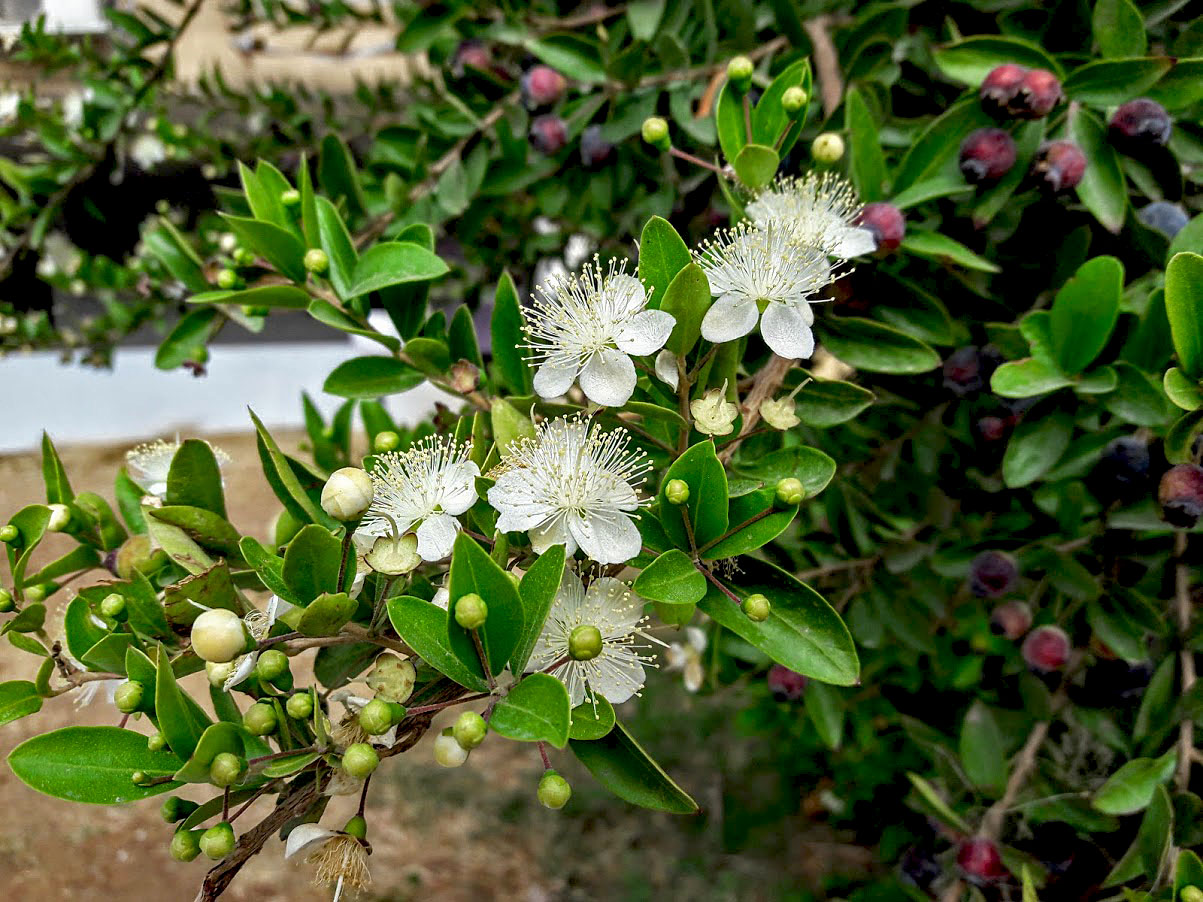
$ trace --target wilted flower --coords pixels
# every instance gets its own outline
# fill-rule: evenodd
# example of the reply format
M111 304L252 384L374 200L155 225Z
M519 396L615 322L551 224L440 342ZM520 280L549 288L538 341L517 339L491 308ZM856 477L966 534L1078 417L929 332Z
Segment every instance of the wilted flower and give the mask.
M348 833L330 830L313 823L302 823L293 828L286 841L285 860L291 859L303 853L307 853L305 861L316 868L314 879L315 885L334 886L334 902L338 902L345 885L360 891L372 883L367 861L367 852L362 841Z
M725 380L723 386L706 392L703 397L690 402L690 411L694 419L694 426L700 432L711 435L727 435L733 431L733 425L739 413L738 406L726 399L727 383Z
M287 606L287 602L282 601L279 597L272 595L264 612L253 608L243 619L247 630L255 640L260 641L268 637L280 612L281 605ZM224 683L223 690L228 691L249 677L253 672L258 661L259 651L253 651L236 658L234 670Z
M656 358L654 366L654 371L658 379L670 386L674 391L678 389L680 376L678 368L676 355L667 349L659 352Z
M671 643L665 653L668 671L682 671L684 687L691 693L698 692L704 680L705 672L702 660L702 655L708 644L705 632L696 626L686 626L684 632L685 641Z
M779 179L760 193L746 208L747 217L758 227L778 229L803 246L816 248L833 257L846 259L875 252L876 244L871 232L855 225L862 207L852 186L839 175L829 172L820 174L812 172L801 178L791 177Z
M178 439L170 442L162 440L141 444L130 450L126 455L127 470L131 479L150 495L160 498L166 497L167 481L172 461L182 444ZM229 455L214 446L210 445L219 466L223 465L229 461Z

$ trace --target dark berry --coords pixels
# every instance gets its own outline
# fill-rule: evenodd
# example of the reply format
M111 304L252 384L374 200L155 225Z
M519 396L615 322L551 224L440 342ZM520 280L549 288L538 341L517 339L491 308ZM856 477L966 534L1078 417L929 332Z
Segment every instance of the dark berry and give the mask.
M491 68L493 63L491 49L480 40L470 39L460 43L453 55L451 63L451 70L454 77L462 78L467 70L472 69L487 73Z
M890 252L896 250L905 236L906 226L904 215L895 205L884 202L875 202L864 205L859 218L859 225L873 234L879 252Z
M995 608L991 616L991 628L993 632L1013 641L1019 639L1030 629L1032 621L1032 611L1026 602L1014 600L1006 602Z
M1145 495L1149 487L1150 454L1147 442L1140 438L1128 436L1115 439L1105 447L1098 462L1087 477L1086 484L1093 494L1104 502L1116 501L1129 503L1137 500Z
M1087 166L1087 160L1081 149L1070 140L1059 140L1045 143L1040 149L1033 163L1033 171L1042 186L1054 193L1075 187L1080 183Z
M986 551L976 556L970 564L970 587L973 594L979 597L999 597L1007 593L1014 585L1018 577L1018 569L1014 558L1004 552Z
M531 123L529 135L531 143L539 152L549 155L556 153L566 145L568 137L567 126L563 119L553 114L547 114L535 118Z
M1195 464L1179 464L1166 471L1161 479L1158 494L1162 518L1173 526L1189 528L1196 524L1203 513L1203 468Z
M1137 214L1137 219L1148 228L1159 232L1169 240L1173 239L1189 221L1188 215L1180 205L1165 201L1154 201L1143 207Z
M991 376L1001 361L996 349L989 346L980 349L976 346L967 346L954 351L945 362L943 368L943 386L959 398L979 392L988 385Z
M988 442L997 442L1003 440L1008 435L1012 420L1008 418L991 415L979 418L976 424L977 431L982 440Z
M981 884L995 882L1006 876L1007 873L996 845L992 841L982 838L974 838L962 841L957 852L957 864L970 882Z
M1139 98L1123 104L1116 110L1109 123L1109 131L1113 144L1128 153L1138 153L1156 146L1167 145L1172 129L1171 120L1165 108L1151 99Z
M1024 78L1028 71L1025 67L1012 63L1007 63L995 67L986 77L981 86L980 95L982 106L990 113L1000 118L1009 115L1008 109L1019 91Z
M586 128L582 134L580 144L580 149L582 164L587 168L595 168L600 166L610 159L614 150L614 145L605 139L602 134L602 129L600 125L594 124Z
M959 163L961 171L967 181L973 184L997 181L1011 169L1015 162L1016 156L1015 144L1009 133L999 128L983 128L975 131L965 138L960 149Z
M1058 626L1047 625L1036 628L1029 633L1022 646L1022 655L1029 668L1042 673L1048 673L1057 671L1064 667L1069 658L1070 644L1067 634Z
M1009 106L1009 111L1014 117L1024 119L1036 119L1045 117L1058 103L1062 97L1062 90L1060 81L1053 73L1043 69L1034 69L1025 73L1017 93Z
M524 73L520 81L520 87L522 99L527 108L533 110L552 105L561 97L567 86L567 82L563 75L546 65L536 65Z
M767 682L773 697L778 701L796 701L803 695L807 682L806 677L781 665L775 664L768 673Z

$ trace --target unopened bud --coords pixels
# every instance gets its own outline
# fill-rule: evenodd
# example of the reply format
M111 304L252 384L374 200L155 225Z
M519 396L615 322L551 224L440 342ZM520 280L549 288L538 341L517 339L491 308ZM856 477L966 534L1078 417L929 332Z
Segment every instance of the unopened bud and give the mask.
M286 207L293 207L300 203L301 199L301 193L296 189L288 189L280 194L280 202Z
M315 274L321 274L327 271L329 264L329 258L325 251L319 248L312 248L306 251L303 260L303 264L306 270Z
M468 752L456 740L449 729L436 738L434 745L434 756L437 763L442 767L453 768L461 766L468 759Z
M374 494L374 486L370 476L364 469L353 467L344 467L333 472L323 488L321 496L321 506L326 513L340 521L349 521L359 519L370 507Z
M286 711L289 717L299 720L307 719L312 715L314 707L312 697L309 692L305 692L296 694L290 697L286 704Z
M367 743L356 743L347 747L343 753L342 762L343 769L349 776L359 779L364 779L372 774L379 764L379 756L373 747Z
M67 528L71 522L71 513L69 508L64 504L50 504L48 507L50 511L50 515L46 527L47 532L60 532Z
M175 860L182 862L189 862L197 858L200 853L199 839L203 831L197 830L181 830L172 835L169 849L171 857Z
M727 67L727 76L734 88L741 93L746 91L750 83L755 70L754 63L747 56L739 55L729 61Z
M827 132L819 135L813 140L811 150L812 156L818 163L831 164L839 161L845 153L845 142L839 134L832 132Z
M396 450L400 444L400 437L395 431L383 431L376 434L373 440L373 451L376 453L385 453Z
M478 629L483 626L486 621L488 613L487 605L478 594L470 593L459 598L456 602L454 608L454 616L458 625L465 629Z
M786 114L792 117L796 117L806 109L809 98L805 90L799 86L792 86L784 91L782 95L781 102L782 107Z
M198 616L192 627L191 634L192 650L204 661L216 663L226 663L251 650L255 641L238 615L228 609L216 608L204 612Z
M199 843L200 850L211 860L219 860L225 857L233 850L235 843L235 835L231 824L227 822L222 822L204 831L200 838Z
M229 268L223 268L218 273L216 279L216 283L219 288L223 290L232 290L238 285L238 276L236 272Z
M223 788L233 785L240 777L245 769L245 761L231 752L222 752L215 756L210 766L210 781L219 788Z
M662 151L668 151L671 146L667 121L661 117L649 117L643 122L641 130L642 137L645 142Z
M20 530L14 525L8 524L0 529L0 542L8 543L12 543L20 538Z
M793 506L801 503L805 497L805 490L801 481L793 476L779 481L776 487L776 501L785 506Z
M487 734L487 724L479 713L469 711L461 714L457 719L453 727L453 736L456 742L464 749L470 751L479 746L484 740Z
M124 599L119 593L111 593L102 600L100 604L100 613L104 616L116 620L124 620L126 612L126 604Z
M277 725L277 718L275 710L271 704L260 702L250 706L243 716L243 726L254 736L266 736L275 732Z
M358 723L368 735L374 736L381 735L387 732L393 727L394 723L389 703L382 699L377 698L372 700L359 711L358 718Z
M138 710L144 698L145 690L142 684L131 680L122 683L116 690L114 694L114 704L122 714L131 714Z
M553 770L547 770L539 782L537 793L538 800L544 807L554 810L562 809L571 797L572 792L570 784L561 776Z
M159 751L166 747L166 739L164 735L161 731L157 731L148 738L147 745L149 751Z
M164 821L168 823L175 823L185 819L200 806L196 803L176 796L170 796L161 806L160 813Z
M742 605L745 615L754 622L763 622L768 619L772 605L764 594L756 593L745 598Z
M673 478L665 485L665 496L670 503L676 505L682 505L689 501L690 493L690 489L688 484L684 480Z
M1203 902L1203 889L1193 885L1187 885L1180 890L1179 897L1182 902Z
M289 671L289 658L282 650L272 648L264 651L260 654L256 666L256 673L262 679L273 683Z

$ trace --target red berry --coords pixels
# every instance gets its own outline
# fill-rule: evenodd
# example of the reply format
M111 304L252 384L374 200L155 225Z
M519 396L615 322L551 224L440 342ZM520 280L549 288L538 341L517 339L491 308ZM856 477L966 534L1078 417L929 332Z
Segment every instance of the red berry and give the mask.
M970 587L973 594L979 597L998 597L1007 593L1014 585L1018 577L1018 570L1015 560L1008 554L996 551L986 551L976 556L970 564Z
M595 124L587 127L582 134L580 144L580 149L582 164L587 168L597 168L610 159L615 146L602 136L602 129L600 125Z
M1055 193L1075 187L1080 183L1087 166L1087 160L1083 152L1074 142L1067 140L1059 140L1043 144L1033 163L1033 171L1038 177L1042 186Z
M1029 71L1024 75L1018 91L1008 109L1015 118L1028 119L1037 119L1046 116L1058 103L1063 98L1060 80L1051 72L1043 69L1035 69Z
M556 153L566 145L568 137L567 126L563 119L553 114L547 114L535 118L531 123L529 135L531 143L539 152L549 155Z
M1139 98L1123 104L1116 110L1109 123L1109 132L1113 143L1127 152L1134 153L1167 144L1173 127L1170 118L1164 107L1151 99Z
M1007 436L1010 424L1010 419L991 415L980 418L976 425L979 436L986 442L999 442Z
M1028 71L1025 67L1012 63L1007 63L995 67L986 77L981 86L980 96L983 107L993 115L1000 117L1005 116L1011 103L1019 91L1024 78Z
M775 699L779 701L795 701L801 697L805 689L807 682L807 677L775 663L768 673L767 680L769 688Z
M546 65L537 65L525 72L520 81L520 88L523 101L527 108L532 110L552 105L561 97L567 86L567 81L559 72Z
M982 838L975 838L962 841L957 853L957 863L967 879L975 883L989 883L997 881L1006 876L1007 873L996 845L992 841Z
M1022 601L1008 601L995 608L991 616L991 628L997 634L1011 640L1016 640L1020 638L1030 629L1032 621L1032 612L1027 603Z
M954 351L943 364L943 386L959 398L981 391L988 383L993 372L1002 361L996 349L990 346L980 349L976 346L967 346Z
M1034 670L1045 673L1057 671L1064 667L1069 658L1070 644L1067 634L1058 626L1046 625L1035 628L1029 633L1022 646L1022 654L1027 665Z
M492 54L490 48L480 40L470 39L460 43L452 58L451 67L453 75L457 78L463 77L468 68L480 71L489 71L493 62Z
M897 249L905 235L906 229L905 219L901 211L894 205L886 202L875 202L864 205L859 218L859 225L871 232L876 240L878 252L890 252Z
M1179 464L1166 471L1161 478L1158 494L1162 518L1173 526L1189 528L1196 524L1203 513L1203 467L1193 464Z
M1010 134L1000 128L982 128L971 133L963 142L960 149L960 169L967 181L974 184L997 181L1011 169L1015 162L1016 156L1015 144Z

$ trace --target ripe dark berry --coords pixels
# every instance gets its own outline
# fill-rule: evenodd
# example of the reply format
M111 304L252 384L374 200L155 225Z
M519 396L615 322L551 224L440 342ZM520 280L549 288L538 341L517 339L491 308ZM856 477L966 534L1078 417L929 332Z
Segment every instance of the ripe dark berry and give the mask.
M1129 153L1138 153L1156 146L1167 145L1172 129L1171 120L1165 108L1151 99L1139 98L1123 104L1116 110L1109 123L1109 131L1112 142L1123 151Z
M943 368L943 385L957 397L963 397L980 391L988 385L991 376L1001 361L996 349L989 346L980 349L976 346L967 346L954 351L945 362Z
M902 212L892 204L884 202L875 202L864 205L859 218L859 225L872 233L876 241L879 253L892 252L898 248L906 233L906 223Z
M1086 482L1089 489L1102 501L1133 502L1144 496L1149 488L1150 453L1147 442L1140 438L1128 436L1115 439L1105 447L1099 460L1088 476Z
M1010 170L1015 163L1016 155L1015 144L1010 134L1000 128L982 128L971 133L963 142L960 149L959 163L961 171L967 181L973 184L993 182L998 180Z
M1057 671L1064 667L1069 658L1070 644L1067 634L1058 626L1047 625L1036 628L1029 633L1022 646L1022 655L1029 668L1042 673L1048 673Z
M1018 577L1018 570L1015 560L1008 554L996 551L986 551L976 556L970 564L970 587L973 594L979 597L999 597L1007 593L1014 585Z
M1189 217L1180 205L1165 201L1154 201L1143 207L1137 214L1137 219L1148 228L1159 232L1171 241L1188 222Z
M520 81L520 89L523 102L527 108L533 110L552 105L561 97L567 86L567 82L563 75L546 65L536 65L524 73Z
M615 146L602 136L602 129L600 125L594 124L586 128L581 136L580 149L582 164L587 168L595 168L600 166L611 158Z
M778 701L795 701L803 695L807 682L806 677L781 665L775 664L768 673L767 680L769 688L774 698Z
M988 442L997 442L1006 438L1012 422L1011 418L1005 418L991 415L980 418L976 424L977 431L982 440Z
M991 628L993 632L1013 641L1019 639L1030 629L1032 622L1032 611L1026 602L1014 600L1006 602L995 608L991 616Z
M1162 518L1173 526L1191 528L1196 524L1203 513L1203 468L1195 464L1179 464L1166 471L1161 479L1158 494Z
M1062 97L1062 90L1060 81L1053 73L1043 69L1032 69L1024 75L1018 91L1009 106L1009 111L1014 117L1024 119L1037 119L1046 116L1058 103Z
M1080 183L1087 166L1087 160L1081 149L1073 141L1059 140L1045 143L1040 149L1033 163L1032 170L1039 180L1042 186L1054 193L1075 187Z
M996 845L988 839L974 838L962 841L957 852L957 863L967 879L974 883L981 884L995 882L1006 876L1007 873Z
M457 78L462 78L468 68L484 72L491 70L493 62L491 50L484 42L473 39L462 41L454 52L451 62L452 75Z
M1008 115L1008 109L1019 91L1024 78L1028 71L1025 67L1012 63L1007 63L995 67L986 77L981 86L980 95L983 108L993 115L1001 118Z
M568 137L567 126L563 119L553 114L547 114L535 118L532 122L530 127L529 138L535 149L544 154L550 155L556 153L566 145Z

